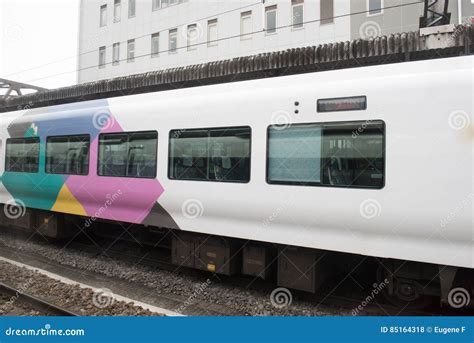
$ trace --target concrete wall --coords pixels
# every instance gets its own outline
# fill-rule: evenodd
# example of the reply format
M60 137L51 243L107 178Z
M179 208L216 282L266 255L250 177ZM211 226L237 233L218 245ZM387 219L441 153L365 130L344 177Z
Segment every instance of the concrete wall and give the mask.
M136 16L128 19L128 0L122 0L121 22L113 23L113 0L81 0L81 22L79 44L79 68L78 79L79 83L161 69L236 57L264 52L350 39L350 16L343 16L327 24L320 24L320 0L306 0L304 4L304 21L307 22L301 30L290 27L279 28L275 34L264 34L264 7L277 4L277 26L291 26L291 0L266 0L264 4L257 0L192 0L188 2L152 11L152 0L136 0ZM252 9L252 19L253 31L258 33L252 35L250 39L243 40L239 37L219 41L217 46L207 47L207 20L218 18L218 39L240 35L240 21L241 13ZM195 43L199 44L194 51L188 51L186 47L187 42L186 29L188 24L197 24L199 34ZM169 28L178 28L178 50L175 54L168 52L168 32ZM350 13L350 3L346 0L334 0L334 15L339 16ZM160 32L160 56L151 58L151 34ZM135 62L125 62L127 50L126 42L130 39L136 39ZM107 26L99 28L99 8L104 4L108 5ZM120 64L112 65L112 45L120 41ZM98 48L106 45L106 66L98 69L99 55ZM238 10L234 10L245 6L248 7Z

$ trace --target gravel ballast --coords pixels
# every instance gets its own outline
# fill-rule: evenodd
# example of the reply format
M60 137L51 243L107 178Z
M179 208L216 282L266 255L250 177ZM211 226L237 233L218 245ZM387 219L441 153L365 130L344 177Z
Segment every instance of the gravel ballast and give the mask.
M2 261L0 261L0 269L2 272L0 276L0 281L29 295L32 295L69 310L78 315L91 316L145 316L162 315L142 308L131 303L127 303L122 301L117 301L105 290L96 291L89 288L83 288L78 285L71 285L53 279L36 271L34 271ZM8 315L10 306L15 306L15 299L10 299L10 304L5 302L5 306L0 306L0 315ZM33 312L24 315L39 315ZM21 299L17 301L21 304Z
M199 277L175 273L100 255L72 249L63 248L41 241L14 237L9 233L2 232L0 244L21 252L38 254L55 263L71 267L79 271L88 271L102 274L106 276L128 282L135 287L141 287L151 290L152 294L176 296L182 300L182 305L167 309L179 313L188 314L188 308L197 305L205 309L215 306L228 309L222 314L233 315L266 316L270 315L287 316L313 316L336 315L350 315L350 310L323 305L317 306L313 303L298 301L294 299L289 303L284 298L282 306L271 299L270 292L237 287L225 282L221 282L218 276ZM124 305L123 309L116 308L121 304L114 305L113 309L107 307L103 309L93 308L92 299L93 293L73 288L69 291L74 298L66 297L63 301L68 303L79 301L81 314L104 315L116 314L131 315L150 315L145 311L132 314L134 310ZM59 285L53 283L51 287L57 287L58 294L66 294ZM9 275L3 270L4 265L0 264L1 275ZM215 315L215 311L203 314ZM43 288L37 291L49 292Z

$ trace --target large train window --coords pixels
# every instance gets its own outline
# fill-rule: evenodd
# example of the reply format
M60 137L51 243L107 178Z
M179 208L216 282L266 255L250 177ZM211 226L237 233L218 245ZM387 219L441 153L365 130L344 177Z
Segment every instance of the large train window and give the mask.
M11 172L19 172L34 173L38 172L39 166L39 151L40 139L37 137L28 137L26 138L11 138L6 140L6 155L5 170Z
M46 172L53 174L86 175L88 174L89 164L89 151L90 139L89 135L77 135L73 136L62 136L48 137L46 147Z
M384 182L385 150L384 146L385 134L385 126L383 121L376 120L372 121L298 124L288 126L269 126L268 132L267 183L280 184L358 188L383 188Z
M192 180L226 182L248 182L250 179L250 141L251 131L250 127L230 127L226 128L174 130L170 131L169 178L179 180Z
M156 178L157 154L157 142L158 134L155 130L147 132L115 133L100 134L99 139L99 153L98 174L101 176L112 176L142 178Z

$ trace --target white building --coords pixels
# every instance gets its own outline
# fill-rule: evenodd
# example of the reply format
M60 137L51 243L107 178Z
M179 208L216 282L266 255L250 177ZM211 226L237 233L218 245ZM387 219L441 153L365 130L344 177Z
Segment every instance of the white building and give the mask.
M195 64L264 52L350 39L350 17L341 16L350 12L350 3L346 0L266 0L263 4L262 0L82 0L80 22L78 76L79 83L173 67ZM319 18L328 18L320 22Z
M79 83L174 67L196 64L265 52L359 38L363 34L377 35L417 29L419 18L423 13L423 3L410 0L126 0L81 0L80 13L78 76ZM450 1L453 23L462 22L457 11L463 5L463 17L473 12L472 0Z

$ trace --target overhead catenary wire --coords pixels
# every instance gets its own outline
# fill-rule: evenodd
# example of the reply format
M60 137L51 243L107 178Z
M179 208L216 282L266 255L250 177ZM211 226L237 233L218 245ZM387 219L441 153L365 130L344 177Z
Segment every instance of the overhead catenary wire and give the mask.
M89 54L93 53L97 53L100 49L93 49L71 56L67 57L54 61L50 62L37 66L26 69L3 76L6 78L15 75L21 74L30 71L42 68L48 66L66 61L71 59L80 57ZM237 11L239 11L258 5L262 4L261 0L258 2L229 10L221 12L194 20L196 22L214 18L219 16ZM138 37L128 39L124 41L114 42L116 43L125 44L128 40L133 39L137 40L142 38L146 38L150 36L150 33L145 35L137 36ZM153 33L160 33L169 31L172 28L166 28ZM183 23L175 26L173 28L184 26L188 25L188 23ZM113 44L105 47L107 48L112 48Z
M232 39L259 34L267 30L259 30L243 34L234 35L207 41L181 46L174 49L161 50L157 52L144 54L133 57L133 60L150 56L152 55L170 52L175 52L178 50L187 49L191 47L195 47L206 44L219 42ZM416 1L409 3L389 6L351 13L344 14L331 17L310 20L302 22L301 25L336 19L363 14L377 10L385 10L421 4L425 1ZM126 58L100 64L96 64L86 67L80 68L51 75L44 77L28 80L27 83L30 83L68 74L105 66L121 62L127 61L132 59ZM289 24L285 25L277 26L273 29L276 30L293 27L293 24ZM150 36L149 34L145 36Z

